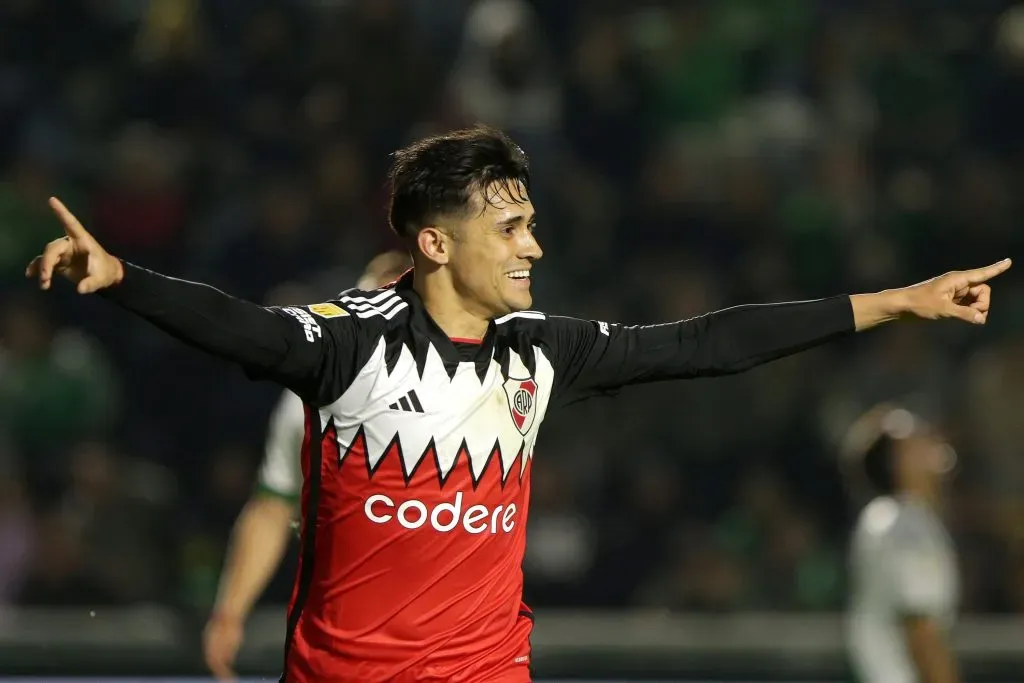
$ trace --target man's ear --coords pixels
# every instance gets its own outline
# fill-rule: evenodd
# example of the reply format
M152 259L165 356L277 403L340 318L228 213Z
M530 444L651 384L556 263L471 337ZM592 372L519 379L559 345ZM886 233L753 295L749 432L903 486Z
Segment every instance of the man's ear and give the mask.
M429 260L438 265L446 265L450 260L452 242L451 237L441 228L431 226L420 229L416 237L417 248Z

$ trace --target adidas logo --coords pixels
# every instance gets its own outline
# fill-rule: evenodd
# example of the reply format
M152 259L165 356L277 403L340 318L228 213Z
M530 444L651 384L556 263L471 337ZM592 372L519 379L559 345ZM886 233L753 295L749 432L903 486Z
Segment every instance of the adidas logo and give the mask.
M411 390L407 395L400 398L398 402L393 403L388 407L392 410L411 412L424 413L423 407L416 394L415 390Z

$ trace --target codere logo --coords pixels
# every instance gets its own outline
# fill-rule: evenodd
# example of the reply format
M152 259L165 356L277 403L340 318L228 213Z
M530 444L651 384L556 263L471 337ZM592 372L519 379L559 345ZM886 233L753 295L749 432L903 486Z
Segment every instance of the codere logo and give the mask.
M322 337L322 331L319 325L308 312L300 308L294 307L286 307L281 310L283 310L297 319L302 324L307 341L312 343L317 338Z
M435 530L442 533L448 533L461 526L467 533L474 534L490 533L495 534L499 532L511 533L515 525L516 506L513 502L507 506L499 505L492 510L486 506L477 504L470 507L463 512L463 492L457 492L453 503L444 502L431 507L416 499L407 500L398 504L385 494L376 494L368 497L364 506L365 515L371 521L377 524L386 524L394 522L407 529L417 529L427 524Z

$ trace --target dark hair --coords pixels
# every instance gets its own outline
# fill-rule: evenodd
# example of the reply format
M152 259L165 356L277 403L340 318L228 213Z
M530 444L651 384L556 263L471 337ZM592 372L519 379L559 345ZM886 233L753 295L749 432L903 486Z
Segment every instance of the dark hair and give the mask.
M887 434L883 433L874 441L864 454L863 459L863 473L869 484L878 494L889 495L895 492L897 484L895 478L895 440Z
M411 237L421 228L446 215L464 215L469 209L473 194L479 190L485 190L496 184L506 195L521 201L525 199L518 185L529 192L529 163L524 151L502 132L485 126L473 127L423 139L395 152L388 178L390 187L389 224L400 237ZM490 193L484 201L490 201Z

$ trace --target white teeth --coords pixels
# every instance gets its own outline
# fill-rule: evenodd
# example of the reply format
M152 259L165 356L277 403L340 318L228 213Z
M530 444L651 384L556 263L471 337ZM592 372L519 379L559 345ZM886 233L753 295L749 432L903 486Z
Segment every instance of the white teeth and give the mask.
M528 270L522 270L518 271L514 271L507 274L508 277L515 279L529 278L530 274Z

